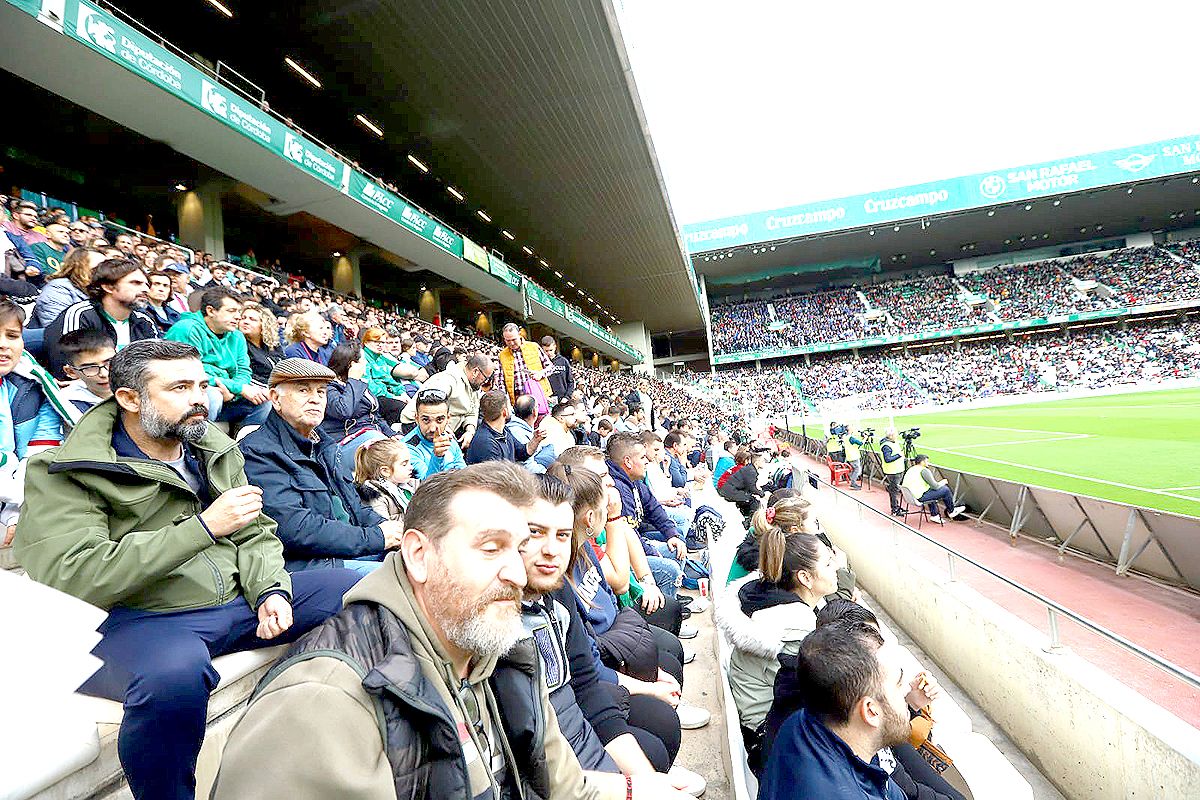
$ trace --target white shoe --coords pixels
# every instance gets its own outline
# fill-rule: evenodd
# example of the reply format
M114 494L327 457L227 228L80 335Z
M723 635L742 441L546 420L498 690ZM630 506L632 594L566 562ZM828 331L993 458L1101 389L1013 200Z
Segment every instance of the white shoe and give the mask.
M930 515L929 520L934 523L943 524L943 517L936 515Z
M966 505L959 505L954 507L953 511L949 515L951 519L956 518L962 514L966 509Z
M707 599L697 596L691 596L691 601L686 607L693 613L702 613L708 609L710 605L709 601Z
M695 661L696 655L695 651L684 649L684 653L683 657L682 662L685 665L689 664Z
M685 624L683 624L677 637L682 640L693 639L698 636L698 630L692 626Z
M670 782L677 790L698 798L703 796L707 787L707 782L703 776L676 765L671 767L667 775Z
M689 705L685 703L681 703L675 710L680 720L681 729L688 730L703 728L709 724L711 717L709 712L701 708Z

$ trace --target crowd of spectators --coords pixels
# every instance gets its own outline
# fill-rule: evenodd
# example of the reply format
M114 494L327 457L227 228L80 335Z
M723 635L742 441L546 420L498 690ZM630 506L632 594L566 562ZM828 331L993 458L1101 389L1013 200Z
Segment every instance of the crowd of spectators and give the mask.
M346 658L282 671L286 693L265 689L234 733L213 797L245 797L256 778L262 725L286 752L288 780L324 796L383 795L399 777L386 768L395 741L413 742L430 720L428 706L415 718L403 703L385 707L389 734L357 725L353 709L326 702L315 718L304 699L342 682L337 666L366 671L385 658L419 659L417 693L443 702L450 739L480 754L466 775L473 796L517 784L539 796L673 798L703 793L704 779L675 764L681 729L705 726L709 713L684 701L688 603L679 591L692 537L689 485L706 477L704 451L740 425L739 418L700 395L654 377L594 369L562 357L552 336L531 343L517 324L506 325L498 341L313 286L153 239L83 223L74 242L37 263L39 226L55 242L57 221L14 204L15 225L3 237L11 283L0 287L0 361L8 413L0 423L0 536L31 577L110 611L97 652L106 664L81 690L126 704L117 747L131 792L138 798L190 798L209 694L216 684L213 657L293 641L293 653L341 651ZM540 674L559 675L548 695L555 715L528 707L529 658L543 658ZM405 779L448 781L422 745L421 761ZM531 734L515 752L500 746L499 726ZM463 676L471 664L470 689L446 680L450 661ZM510 600L528 578L524 610ZM316 751L347 768L323 769ZM559 638L557 649L536 638L549 632Z
M1099 388L1194 376L1200 369L1200 322L1194 314L1183 321L1176 319L1067 329L998 337L961 344L941 343L862 354L857 358L847 350L840 353L772 361L762 369L726 369L711 373L681 373L672 378L716 402L735 408L747 419L776 418L785 413L800 413L808 404L819 406L851 399L862 409L910 408L917 405L965 402L979 398L1076 388ZM794 382L799 382L803 393L797 393Z
M987 313L979 306L969 306L959 297L960 291L954 280L948 276L942 275L922 279L875 284L862 290L871 306L886 311L890 318L887 333L908 333L931 330L944 330L988 322Z
M712 340L714 355L856 340L879 334L893 335L942 330L1001 321L1012 321L1200 298L1200 246L1189 241L1169 245L1121 249L1100 254L998 267L959 275L874 283L860 288L870 308L887 313L873 324L856 290L849 289L714 306L712 310ZM968 304L963 292L983 298L985 303ZM1091 280L1100 285L1093 290L1086 286ZM774 319L767 308L774 305Z

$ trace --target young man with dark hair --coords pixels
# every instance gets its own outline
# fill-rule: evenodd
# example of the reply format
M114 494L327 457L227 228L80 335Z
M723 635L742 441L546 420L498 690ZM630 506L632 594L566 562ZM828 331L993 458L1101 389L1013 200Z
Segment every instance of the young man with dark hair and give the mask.
M570 401L575 390L575 381L570 361L558 351L557 343L552 336L546 335L540 341L541 347L544 357L542 362L546 365L547 379L550 385L552 394L552 401Z
M535 454L543 438L543 431L537 430L528 442L519 445L508 432L507 425L510 414L507 394L502 390L493 389L482 395L480 402L480 415L484 423L476 432L465 454L466 464L473 464L488 461L505 461L522 462Z
M81 419L62 446L33 457L28 467L27 520L18 524L15 541L16 557L35 580L109 611L95 653L105 664L80 690L125 703L117 750L132 792L138 800L193 800L196 762L204 735L209 694L221 679L211 664L218 655L291 641L341 608L341 596L357 579L353 572L327 569L289 577L273 521L262 513L262 489L248 485L234 442L207 422L205 375L196 349L183 343L152 340L135 342L113 357L110 380L115 395Z
M155 270L149 273L148 297L145 310L154 320L163 334L180 319L182 313L171 305L172 293L172 274L165 271Z
M44 336L49 371L60 379L65 377L64 366L67 359L61 347L61 337L73 331L83 329L98 329L103 331L115 342L118 352L132 342L159 337L159 329L153 318L137 308L147 300L149 286L147 274L140 263L126 258L111 258L99 263L93 270L87 292L89 299L72 304L47 326Z
M466 466L462 450L449 431L450 413L446 394L440 389L423 388L413 397L412 404L415 409L415 425L403 439L411 451L413 472L418 479L423 480L429 476L440 472L457 470Z
M878 630L866 623L830 624L811 632L801 643L796 670L806 688L803 708L785 721L774 741L760 787L759 800L788 800L795 797L860 797L878 800L904 800L905 796L875 759L879 749L908 742L910 727L906 696L914 690L905 677L898 646L885 643Z
M241 318L242 298L227 286L214 284L204 290L201 296L201 311L184 314L167 332L164 338L187 343L197 348L209 380L208 393L210 418L214 421L228 421L247 425L262 424L270 410L266 390L253 382L246 339L238 327Z
M319 797L349 800L389 797L423 800L514 797L583 800L628 798L626 782L603 788L587 777L560 730L539 672L536 648L523 638L519 604L528 579L521 551L531 536L526 511L536 498L535 478L515 464L494 462L436 475L421 484L409 501L401 547L346 596L346 609L295 644L263 682L229 737L212 795L215 799Z
M111 360L116 355L115 344L103 331L96 329L82 329L63 336L61 344L69 362L63 367L71 382L62 388L63 396L83 413L112 396L109 373Z

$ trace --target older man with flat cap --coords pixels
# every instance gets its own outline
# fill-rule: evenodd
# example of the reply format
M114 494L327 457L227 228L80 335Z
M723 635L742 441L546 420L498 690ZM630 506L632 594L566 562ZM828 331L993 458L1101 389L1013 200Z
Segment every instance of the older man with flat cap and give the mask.
M283 545L286 568L290 573L309 569L345 566L366 573L378 567L386 551L398 547L403 530L401 522L386 520L362 503L352 482L336 464L337 443L319 430L325 414L327 386L336 376L328 367L306 359L286 358L273 367L269 380L269 400L273 408L262 425L241 441L249 481L263 489L263 511L278 523L277 533Z

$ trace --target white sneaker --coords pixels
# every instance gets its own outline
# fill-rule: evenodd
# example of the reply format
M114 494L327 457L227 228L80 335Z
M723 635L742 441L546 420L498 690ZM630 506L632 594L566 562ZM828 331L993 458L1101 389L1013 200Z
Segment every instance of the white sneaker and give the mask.
M707 787L707 783L704 777L685 768L676 765L671 767L667 775L670 782L677 790L698 798L703 796Z
M943 524L943 517L936 515L930 515L929 520L934 523Z
M689 664L695 661L696 655L695 651L684 649L684 653L682 663L685 665Z
M953 511L949 515L952 519L956 518L962 514L966 509L966 505L959 505L954 507Z
M677 638L682 640L693 639L698 636L698 630L692 626L683 623Z
M710 605L709 601L707 599L697 596L691 596L691 601L686 607L693 613L702 613L708 609Z
M704 709L681 702L681 704L675 709L680 721L681 729L688 730L703 728L709 724L711 717L710 713Z

